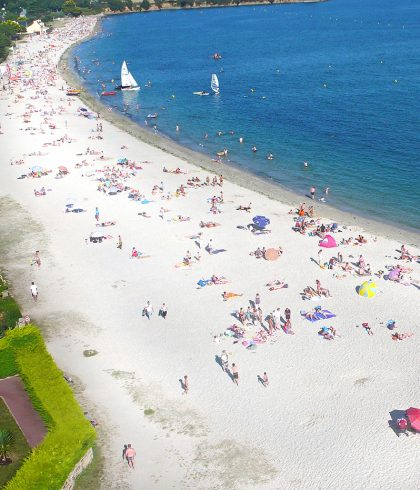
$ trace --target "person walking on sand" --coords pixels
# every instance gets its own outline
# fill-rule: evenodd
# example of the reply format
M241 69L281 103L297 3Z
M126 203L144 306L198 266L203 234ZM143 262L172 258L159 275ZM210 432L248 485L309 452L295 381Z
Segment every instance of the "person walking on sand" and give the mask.
M118 249L122 250L122 240L120 235L118 235L118 239L117 246Z
M97 206L95 209L95 218L98 223L99 220L99 210Z
M221 355L220 357L222 368L223 371L226 372L228 371L229 365L229 358L227 353L226 350L223 350Z
M165 303L163 303L159 310L159 316L160 316L164 319L166 319L167 313L167 308Z
M189 383L188 376L186 375L184 375L184 378L182 382L183 394L187 395L189 390Z
M136 455L136 452L134 448L130 446L132 445L130 444L128 444L126 449L125 452L125 457L127 461L129 468L130 466L133 470L134 468L134 459Z
M122 459L124 460L126 457L126 451L128 446L126 445L128 444L124 444L122 452Z
M237 367L235 363L232 363L232 369L231 369L233 377L233 382L238 386L239 375Z
M261 303L260 293L256 293L255 300L255 305L257 308L260 307Z
M318 254L318 264L320 268L322 265L321 261L322 255L323 250L321 249L319 249Z
M153 314L154 310L154 309L150 301L147 301L145 306L143 310L143 316L145 316L150 320Z
M35 300L33 301L37 301L38 293L38 289L34 282L33 281L30 288L32 297Z
M264 387L268 387L269 383L269 381L268 376L266 372L264 372L262 378L262 383Z
M41 261L39 253L39 251L36 251L34 255L34 262L39 268L41 265Z

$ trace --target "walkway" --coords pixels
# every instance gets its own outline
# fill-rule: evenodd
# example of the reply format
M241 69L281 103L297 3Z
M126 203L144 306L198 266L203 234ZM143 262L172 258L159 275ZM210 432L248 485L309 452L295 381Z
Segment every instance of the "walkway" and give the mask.
M40 416L33 407L30 399L19 376L14 376L0 380L0 394L16 422L20 428L30 447L33 448L40 444L47 432L47 430Z

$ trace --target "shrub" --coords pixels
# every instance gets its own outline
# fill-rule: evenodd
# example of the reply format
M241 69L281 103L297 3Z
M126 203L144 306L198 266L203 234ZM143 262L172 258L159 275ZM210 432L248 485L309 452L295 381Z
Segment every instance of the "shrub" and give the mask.
M24 488L39 489L60 489L75 465L93 444L95 439L95 431L83 414L64 378L46 349L38 329L32 325L26 327L7 331L4 339L0 340L0 355L5 354L7 367L0 366L0 375L15 368L14 374L20 374L34 406L40 414L48 428L48 433L40 445L34 449L29 457L17 472L13 479L5 486L5 490L20 490Z

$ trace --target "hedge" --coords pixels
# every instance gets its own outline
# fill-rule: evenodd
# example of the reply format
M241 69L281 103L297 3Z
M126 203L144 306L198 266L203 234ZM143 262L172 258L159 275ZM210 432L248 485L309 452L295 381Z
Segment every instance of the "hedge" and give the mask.
M59 490L76 464L95 441L95 431L83 414L68 385L46 349L39 330L31 325L26 327L7 331L5 337L0 340L0 377L20 374L34 406L40 414L48 428L48 433L40 445L34 449L28 458L4 488L8 490L26 490L38 489Z

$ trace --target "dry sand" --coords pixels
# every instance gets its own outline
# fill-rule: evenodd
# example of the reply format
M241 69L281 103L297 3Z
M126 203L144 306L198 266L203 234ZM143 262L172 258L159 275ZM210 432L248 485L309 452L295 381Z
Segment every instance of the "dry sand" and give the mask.
M373 300L357 296L355 289L364 279L349 274L340 280L333 276L339 270L320 269L312 259L317 260L318 239L293 232L289 205L271 198L255 184L259 193L237 183L237 170L215 168L232 179L220 187L187 188L187 196L163 201L160 194L151 195L152 188L163 180L166 192L173 192L192 175L204 180L209 173L183 160L168 142L169 153L156 148L104 120L87 119L76 113L82 102L65 96L59 76L48 86L37 78L37 69L53 70L68 45L92 30L94 18L71 22L51 36L19 46L18 51L35 65L32 76L47 95L36 94L36 88L19 81L0 95L1 133L0 196L0 264L6 270L22 310L41 326L49 350L62 370L77 380L79 400L99 422L98 432L106 463L101 488L106 489L194 489L418 489L420 470L418 462L419 436L399 437L389 426L390 412L420 405L419 362L419 263L408 263L410 287L377 278L378 294ZM261 293L263 313L290 307L295 335L287 335L280 331L253 352L227 338L216 344L212 338L237 321L231 314ZM123 156L144 167L125 182L154 202L145 205L128 199L127 191L113 197L97 191L99 171ZM362 232L368 239L367 245L338 247L345 258L362 254L375 272L395 263L401 243L385 237L391 231L376 224L377 240L368 232ZM194 256L200 250L188 236L198 233L200 220L219 222L221 226L204 230L202 244L213 238L214 246L228 251L212 256L201 250L202 259L188 268L175 268L189 249ZM332 298L314 302L302 300L299 293L318 279L332 292ZM270 216L272 234L257 236L236 226L247 225L254 214ZM114 238L95 244L84 241L96 229L95 206L100 209L100 221L116 220L117 224L104 229ZM225 348L240 370L238 388L214 360ZM336 313L336 318L312 324L300 316L300 310L309 310L318 304ZM282 246L285 254L276 262L257 260L248 253L258 247ZM131 442L137 451L136 469L132 472L121 459L122 444ZM226 276L231 283L197 289L196 281L214 274ZM35 164L54 171L38 179L16 179ZM210 214L207 199L223 190L225 202L217 216ZM415 333L404 341L393 341L385 322L394 318L399 333ZM67 198L73 198L88 211L79 214L63 213ZM334 326L340 336L329 342L316 334L323 325ZM271 292L264 285L274 278L285 279L289 288ZM146 300L151 300L156 312L150 321L140 315ZM334 236L339 240L361 233L353 224ZM179 380L187 373L190 381L189 394L183 397ZM32 280L39 286L39 301L33 302L28 289ZM129 257L133 246L151 257L140 261ZM43 143L56 141L66 134L75 140L43 148ZM226 290L244 295L223 303L221 295ZM164 164L170 170L181 166L189 175L162 173ZM265 389L256 378L266 370L271 384ZM33 251L40 250L42 266L30 265ZM168 307L167 320L157 317L157 311L164 301ZM62 179L54 179L59 164L71 171ZM98 122L103 123L103 140L92 139ZM104 152L105 162L96 155L85 155L87 147ZM252 201L252 215L235 209ZM367 321L375 334L370 337L359 324ZM34 106L28 123L24 122L27 103ZM340 225L352 223L353 218L340 213ZM323 261L336 254L337 249L323 250ZM33 189L48 188L45 196L35 197ZM176 215L190 216L189 222L174 222ZM161 206L170 209L163 220L158 216ZM118 234L123 238L123 250L116 249ZM55 123L55 130L43 123L44 117ZM418 236L412 235L406 242L418 244ZM90 348L98 353L92 357L83 355ZM53 43L47 55L35 56ZM23 166L9 163L24 158ZM42 156L26 156L41 150ZM76 168L85 159L89 165ZM138 216L144 210L151 218ZM408 247L417 256L420 250Z

